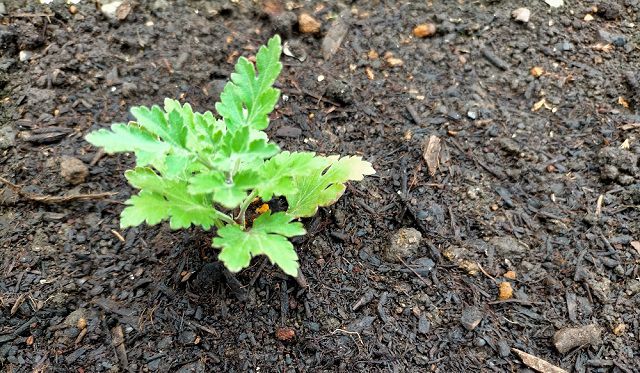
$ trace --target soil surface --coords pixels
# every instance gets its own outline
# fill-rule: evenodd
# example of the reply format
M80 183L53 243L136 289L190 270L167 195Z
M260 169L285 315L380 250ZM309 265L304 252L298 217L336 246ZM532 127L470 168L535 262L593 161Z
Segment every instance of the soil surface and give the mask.
M640 50L640 1L566 1L564 7L552 8L543 1L349 1L142 1L126 3L111 14L90 0L76 5L0 0L0 177L0 367L10 372L64 372L139 371L182 372L309 371L414 372L531 371L541 360L573 372L637 372L640 365L640 142ZM104 156L82 138L87 132L129 119L130 106L160 104L166 96L190 103L199 111L211 110L238 56L251 56L274 33L282 34L288 49L278 86L283 94L268 131L282 148L332 154L360 154L373 163L378 173L350 186L338 203L305 222L309 234L295 242L307 282L306 287L260 258L234 277L222 269L210 244L212 233L199 230L171 231L167 225L119 230L119 214L132 191L122 173L133 165L132 155ZM531 17L525 24L512 18L512 11L526 3ZM95 193L115 193L98 200Z

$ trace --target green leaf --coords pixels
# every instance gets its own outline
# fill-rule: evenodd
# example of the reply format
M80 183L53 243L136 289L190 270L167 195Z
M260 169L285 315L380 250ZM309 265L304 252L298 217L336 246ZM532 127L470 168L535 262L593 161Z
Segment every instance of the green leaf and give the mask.
M171 229L187 228L192 225L199 225L207 229L218 222L219 212L213 208L210 198L205 195L193 195L188 192L188 186L186 181L168 179L161 177L148 167L139 167L135 169L126 171L125 175L131 185L142 190L140 194L131 198L127 203L132 206L124 210L124 222L120 224L137 225L146 220L149 224L157 224L159 215L164 219L169 218ZM148 208L142 205L149 201L154 207Z
M186 137L187 129L184 125L181 114L175 110L171 112L168 119L163 110L155 104L151 109L144 107L131 107L131 113L136 119L137 123L148 131L156 135L166 142L177 146L184 147L186 142Z
M344 183L350 180L358 181L363 179L364 176L374 174L375 172L370 163L362 160L360 156L350 156L339 158L339 156L324 157L330 166L325 165L317 166L310 175L294 177L294 182L295 188L294 192L284 194L287 200L289 206L287 212L294 217L309 217L316 214L318 207L328 206L336 202L339 197L344 193L345 187Z
M325 167L329 165L327 158L323 157L316 157L314 152L296 152L292 153L284 151L267 160L259 169L259 183L257 187L258 195L265 201L271 200L274 196L280 196L287 193L291 194L296 191L296 186L294 182L294 177L302 177L310 174L316 169Z
M298 268L298 257L293 246L286 237L301 235L306 233L301 223L291 221L292 217L283 212L273 214L266 212L255 220L251 229L244 231L239 225L228 225L218 230L218 236L213 241L213 246L222 250L218 257L230 271L236 272L249 266L251 258L258 255L266 255L272 263L278 265L287 275L297 276Z
M162 159L169 150L171 146L161 141L155 136L134 123L127 124L117 123L111 126L111 131L104 129L92 132L86 135L86 140L94 146L103 147L106 153L129 152L134 152L140 157L137 161L138 166L144 166L154 162L154 160Z
M132 196L127 202L128 206L121 213L120 224L121 228L137 226L145 222L149 225L154 225L160 223L161 221L169 218L168 210L166 208L167 202L162 195L151 192L142 191L137 195Z
M279 90L272 87L282 68L282 64L279 61L282 49L280 37L276 35L268 41L267 46L261 46L256 56L257 75L253 64L246 58L240 57L235 67L235 72L231 74L231 81L226 84L220 96L220 102L215 105L218 114L223 117L229 130L234 131L239 127L248 126L260 130L267 128L269 123L268 115L272 111L279 97Z
M280 150L276 144L270 143L263 137L253 133L248 127L243 127L234 132L227 132L220 135L219 142L216 137L213 141L216 141L218 146L215 152L210 158L210 162L221 171L230 172L236 169L243 169L255 167L256 163L261 164L263 160L271 157L277 154Z
M190 194L212 194L212 199L226 208L231 209L238 207L247 196L247 191L255 187L258 180L258 174L252 171L242 171L235 175L229 180L226 178L224 173L219 171L212 171L199 174L190 178L188 190Z

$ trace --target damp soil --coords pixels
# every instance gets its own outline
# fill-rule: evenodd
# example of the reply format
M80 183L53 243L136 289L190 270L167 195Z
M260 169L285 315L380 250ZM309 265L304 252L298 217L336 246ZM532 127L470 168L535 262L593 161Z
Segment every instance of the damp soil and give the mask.
M505 1L408 2L380 1L143 1L128 3L111 19L92 0L70 5L4 0L0 24L0 177L0 366L8 372L131 371L189 372L302 371L416 372L529 371L516 349L574 372L635 372L640 365L640 173L638 167L640 122L639 47L640 2L633 0L611 2L567 1L563 7L551 8L543 1L526 2L531 14L528 24L514 20L510 13L521 5ZM195 228L172 232L166 224L120 230L119 214L132 191L122 174L135 163L131 155L106 156L82 139L89 131L129 120L128 107L161 103L166 96L190 103L197 111L211 110L239 55L250 57L274 32L282 35L290 50L277 84L283 95L271 119L269 133L283 149L313 151L324 154L358 154L372 162L378 174L349 185L339 202L304 221L309 234L295 242L306 284L286 276L259 256L250 267L234 276L224 270L210 245L212 233ZM319 33L300 33L297 17L305 12L321 23ZM429 23L432 34L420 39L412 34L415 25ZM396 244L408 234L415 244L408 248ZM335 50L327 50L327 38L340 42Z

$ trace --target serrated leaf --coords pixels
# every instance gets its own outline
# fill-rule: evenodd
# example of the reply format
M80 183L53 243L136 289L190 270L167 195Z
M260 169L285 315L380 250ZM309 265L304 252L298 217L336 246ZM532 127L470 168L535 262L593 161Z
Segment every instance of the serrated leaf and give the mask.
M294 182L294 177L301 177L309 174L318 168L325 167L329 164L327 158L323 157L316 157L314 152L297 152L291 153L286 151L278 154L266 161L259 169L259 183L257 187L258 195L265 201L271 200L274 196L279 196L287 194L293 194L296 190L296 186Z
M138 206L138 202L152 201L155 209L166 212L163 216L168 217L172 229L187 228L192 225L199 225L206 229L208 229L217 222L219 214L213 207L209 198L204 195L191 195L188 191L187 181L165 179L159 176L152 169L145 167L140 167L124 173L130 184L137 188L141 189L139 196L142 200L133 197L130 201L133 206ZM125 217L126 224L145 221L157 223L157 217L161 213L139 208L126 212ZM153 196L152 200L149 195Z
M215 152L210 159L211 163L218 169L224 171L229 172L235 169L243 169L252 168L262 163L264 159L267 159L277 154L280 150L276 144L270 142L261 136L257 136L247 127L243 127L234 132L227 132L219 135L212 140L218 144Z
M330 166L323 165L315 168L309 176L294 177L295 192L285 194L289 207L287 212L294 217L309 217L315 215L318 208L328 206L334 203L344 193L345 187L344 183L351 180L355 181L362 180L364 176L374 174L375 172L370 163L362 160L360 156L351 156L339 158L339 156L325 157Z
M159 140L152 134L133 123L128 124L116 123L111 126L111 131L104 129L97 130L86 135L86 140L94 146L103 147L106 153L129 152L142 153L143 157L142 161L138 160L138 165L145 166L155 159L162 158L170 149L169 145Z
M254 66L248 59L241 57L235 67L235 72L231 74L231 81L226 84L220 96L220 101L215 106L219 115L223 117L228 129L232 131L244 126L248 126L260 130L267 128L269 123L268 116L273 109L279 97L279 90L272 87L283 66L279 61L282 49L280 37L276 35L268 41L267 46L261 46L256 56L257 76Z
M213 201L218 203L226 208L231 209L238 207L243 200L247 197L247 191L255 187L258 180L258 174L252 171L242 171L232 177L232 179L228 179L223 172L217 171L211 171L199 174L190 178L188 190L191 194L211 194Z
M228 225L218 230L218 236L213 241L213 247L223 248L218 257L230 271L236 272L249 266L251 258L258 255L266 255L272 263L277 265L288 275L297 276L298 266L298 257L288 237L306 234L302 224L298 222L291 222L292 217L283 212L273 214L266 212L258 217L250 230L243 230L237 225Z
M158 136L167 143L181 147L185 147L187 130L182 121L182 117L179 112L173 111L169 114L169 118L165 117L165 112L155 104L151 109L144 107L132 107L130 111L135 118L137 123L148 131Z
M138 195L134 195L126 202L128 206L121 212L120 221L120 227L123 228L140 225L145 222L149 225L154 225L160 223L161 221L169 218L168 210L166 208L167 202L162 195L151 192L141 191Z

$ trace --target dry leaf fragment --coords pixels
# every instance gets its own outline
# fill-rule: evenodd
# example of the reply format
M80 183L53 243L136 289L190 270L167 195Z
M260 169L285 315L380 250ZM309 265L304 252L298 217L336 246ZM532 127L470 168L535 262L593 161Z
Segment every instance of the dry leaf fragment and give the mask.
M626 150L630 149L630 143L629 139L625 139L621 145L620 144L620 149L628 149Z
M427 165L430 175L433 176L435 175L438 169L440 162L440 158L441 142L440 138L434 135L431 135L426 143L423 143L423 157Z
M340 47L349 27L347 21L351 12L347 11L343 11L333 22L323 40L322 45L323 58L328 61L337 51Z
M629 109L629 104L627 100L621 96L619 96L617 103L618 101L618 105L619 104L625 108Z
M370 80L374 80L375 78L374 72L373 71L370 67L366 67L365 70L367 77Z
M618 336L622 334L626 331L627 325L623 323L619 323L613 330L613 333Z
M544 70L543 68L538 66L533 66L530 71L531 75L537 78L544 74Z
M129 1L125 1L117 7L115 14L117 19L121 21L125 20L130 13L132 9L132 5Z
M631 245L638 253L640 256L640 241L631 241L630 243Z
M262 214L270 210L269 204L265 203L263 204L257 208L256 208L255 212L259 214Z
M568 373L567 371L556 366L542 359L515 348L510 349L517 354L525 365L539 372L544 373Z
M547 99L543 98L542 99L534 104L532 110L534 112L540 110L542 107L549 108L546 102L546 100Z

